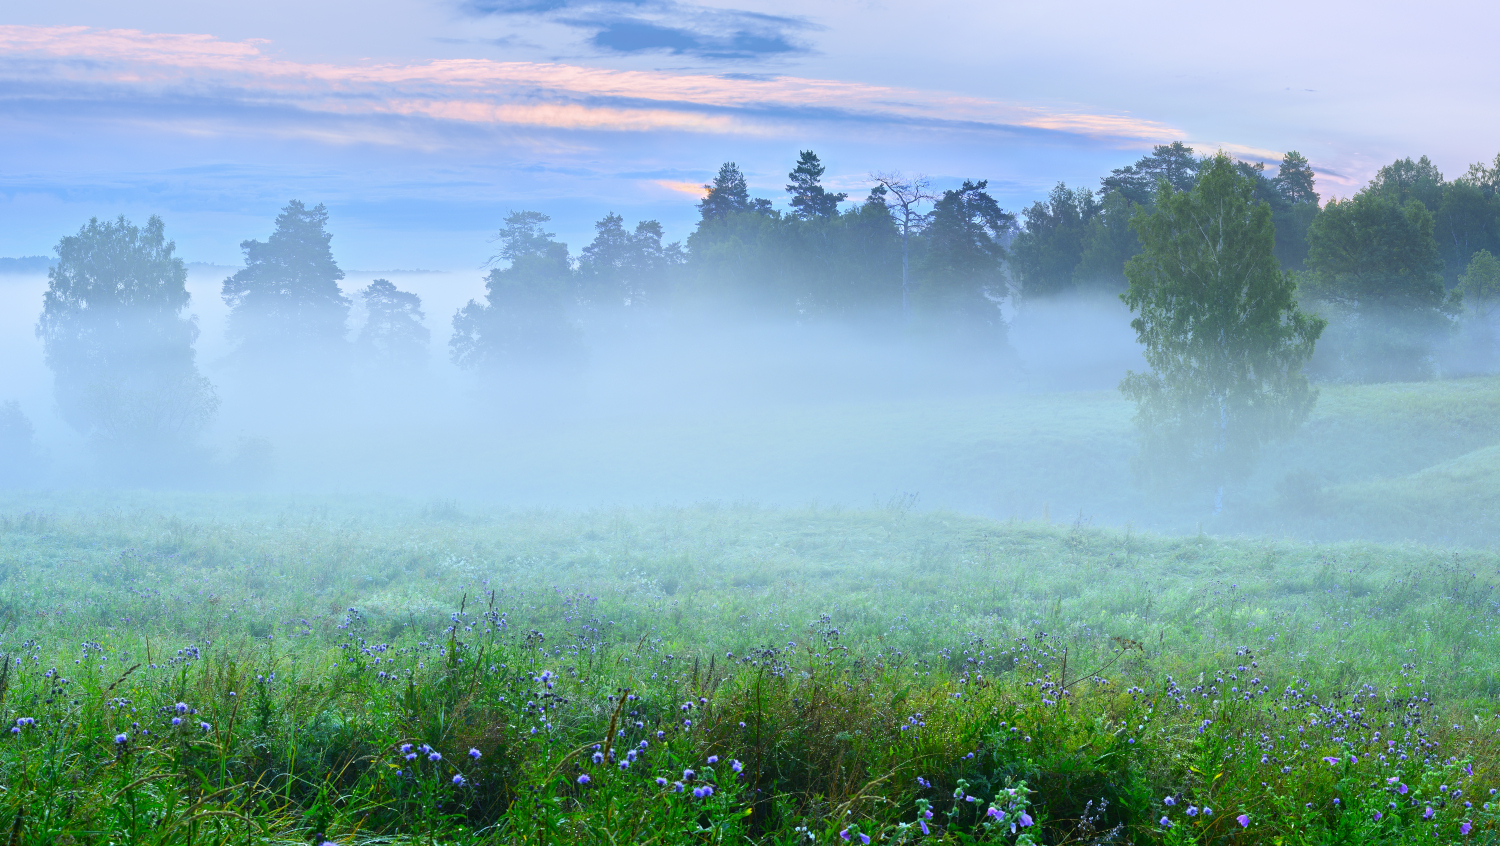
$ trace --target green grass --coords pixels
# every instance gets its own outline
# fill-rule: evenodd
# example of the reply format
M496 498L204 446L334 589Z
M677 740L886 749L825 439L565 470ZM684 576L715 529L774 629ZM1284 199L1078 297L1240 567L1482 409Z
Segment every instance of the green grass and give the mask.
M0 718L21 731L0 737L0 837L11 843L726 843L842 843L840 832L884 842L1378 843L1491 842L1500 832L1488 791L1500 785L1499 555L1463 548L1176 537L892 508L861 510L727 506L585 512L511 512L393 500L118 495L20 496L0 502ZM406 761L403 744L433 747L443 759Z

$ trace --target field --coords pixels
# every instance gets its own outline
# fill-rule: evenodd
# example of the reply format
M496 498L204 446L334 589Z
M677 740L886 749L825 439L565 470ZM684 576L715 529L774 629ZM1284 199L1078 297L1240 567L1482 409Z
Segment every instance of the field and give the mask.
M0 716L0 835L12 843L845 843L1441 843L1500 840L1500 714L1499 555L1477 549L1156 535L1073 523L995 521L892 502L862 510L725 505L584 512L487 509L445 501L185 495L31 495L0 500ZM1461 484L1465 469L1440 464L1434 484Z

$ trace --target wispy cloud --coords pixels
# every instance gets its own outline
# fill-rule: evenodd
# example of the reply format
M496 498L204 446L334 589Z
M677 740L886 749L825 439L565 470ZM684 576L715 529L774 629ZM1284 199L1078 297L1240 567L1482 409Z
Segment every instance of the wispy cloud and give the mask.
M587 44L603 52L628 54L657 52L708 59L740 61L810 52L800 34L819 28L805 19L685 3L674 0L466 0L460 4L461 10L472 16L539 17L588 33Z
M409 64L296 62L266 54L260 41L224 41L211 36L67 27L0 26L0 97L13 100L98 96L101 88L157 98L187 96L345 116L398 116L470 124L620 132L661 131L719 134L775 134L802 123L835 120L881 127L891 124L952 129L1050 132L1137 144L1181 138L1183 133L1169 126L1128 115L1054 109L934 92L825 79L617 70L556 63L443 60Z

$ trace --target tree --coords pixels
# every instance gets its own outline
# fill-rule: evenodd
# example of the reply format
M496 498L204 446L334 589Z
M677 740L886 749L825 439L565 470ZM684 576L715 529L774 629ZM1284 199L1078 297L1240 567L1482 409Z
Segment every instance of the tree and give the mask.
M622 216L611 213L595 224L596 236L581 252L578 271L586 299L613 305L640 307L662 296L668 271L684 261L680 243L662 245L663 227L655 220L640 221L632 231L626 230Z
M1459 289L1462 293L1464 303L1484 319L1488 319L1500 303L1500 260L1486 250L1480 250L1474 254L1459 282Z
M1439 208L1444 180L1443 175L1425 155L1415 162L1410 157L1398 160L1380 169L1364 191L1387 199L1399 206L1404 206L1410 201L1415 200L1423 204L1430 211L1434 212Z
M569 319L567 308L573 286L573 270L566 245L551 240L552 236L540 229L551 218L536 212L514 212L507 217L498 237L502 245L499 257L510 260L509 267L493 269L486 279L486 299L482 304L472 300L458 310L453 320L453 335L449 343L452 361L462 368L494 372L509 366L528 365L550 367L578 365L583 357L581 333Z
M1071 190L1063 183L1057 183L1045 202L1036 202L1024 210L1025 227L1016 237L1011 249L1012 265L1019 280L1022 295L1028 299L1049 296L1071 291L1076 285L1076 273L1088 244L1092 219L1099 213L1101 207L1090 190Z
M89 438L118 471L149 476L179 469L175 464L186 457L190 444L215 415L219 403L211 384L197 372L193 345L199 332L195 320L182 314L190 302L185 264L175 254L175 244L165 239L163 222L154 215L142 229L121 217L112 222L89 221L76 235L62 238L56 248L58 262L50 271L43 311L36 330L43 343L47 363L54 375L57 403L65 421Z
M1181 192L1164 183L1153 210L1140 210L1133 220L1144 250L1125 265L1130 288L1122 298L1137 316L1132 322L1151 373L1129 373L1121 384L1122 393L1135 402L1143 441L1138 467L1149 474L1175 470L1213 490L1215 512L1222 506L1223 485L1247 476L1264 442L1294 431L1307 416L1317 396L1302 371L1325 324L1299 310L1292 278L1279 267L1274 254L1275 231L1269 204L1255 200L1255 185L1222 153L1206 162L1193 189Z
M424 323L425 317L421 307L421 300L417 295L397 289L394 284L385 279L376 279L360 291L367 317L357 342L365 360L387 369L419 367L425 365L430 344L430 332Z
M1443 260L1434 237L1433 217L1422 203L1410 199L1402 206L1382 192L1365 191L1346 201L1330 201L1313 222L1309 232L1309 272L1302 281L1307 293L1349 315L1337 328L1341 336L1334 338L1339 355L1328 367L1362 381L1405 380L1423 378L1430 374L1433 338L1448 329L1451 308L1442 279Z
M1476 253L1482 250L1500 253L1500 196L1489 194L1479 185L1461 180L1442 185L1440 201L1434 211L1434 231L1445 266L1445 280L1454 284Z
M239 244L245 255L246 267L224 280L221 296L231 309L228 322L228 336L254 355L294 353L312 347L327 347L343 343L350 304L337 285L344 276L331 255L331 234L326 231L328 213L322 203L310 209L293 199L276 218L274 231L266 242L247 240Z
M959 321L956 327L962 333L966 327L989 334L1004 333L1004 322L997 303L1009 292L1004 272L1005 240L1015 229L1015 216L1003 210L986 191L987 181L965 181L960 188L946 191L934 205L929 224L923 232L917 301L928 313Z
M1500 154L1496 154L1492 164L1487 165L1483 162L1473 163L1464 176L1459 178L1458 182L1478 188L1490 197L1500 194Z
M1135 164L1114 170L1101 180L1101 194L1118 191L1133 204L1144 206L1151 204L1162 181L1178 192L1191 189L1201 164L1192 149L1178 141L1170 144L1155 146L1151 154L1140 159Z
M910 245L912 235L919 233L927 218L920 210L922 205L938 198L930 192L930 184L925 176L918 175L909 179L897 172L885 174L875 174L871 176L883 193L877 195L872 191L871 198L890 208L887 196L894 201L893 214L901 235L901 274L902 314L905 319L910 320Z
M702 221L723 220L733 214L754 210L756 206L749 197L747 180L734 162L726 162L721 167L715 179L710 183L703 185L706 193L698 205Z
M18 401L10 400L0 404L0 489L26 487L36 480L40 466L40 460L35 446L33 426L22 410Z
M1319 196L1315 190L1315 174L1306 158L1296 151L1289 151L1284 155L1276 176L1272 180L1278 192L1289 204L1310 203L1316 205L1319 201Z
M1461 293L1463 301L1473 312L1476 345L1485 367L1493 363L1495 352L1495 333L1493 323L1495 312L1500 303L1500 260L1487 250L1480 250L1474 254L1459 282L1458 289Z
M825 170L814 151L801 151L796 167L787 175L791 181L785 188L792 197L790 203L796 216L804 219L821 218L827 219L838 214L838 204L848 198L846 193L830 193L819 182Z
M1120 191L1111 191L1103 196L1097 211L1089 221L1082 254L1073 274L1077 287L1120 293L1124 291L1127 285L1124 270L1127 260L1141 251L1140 241L1130 224L1130 220L1136 209Z

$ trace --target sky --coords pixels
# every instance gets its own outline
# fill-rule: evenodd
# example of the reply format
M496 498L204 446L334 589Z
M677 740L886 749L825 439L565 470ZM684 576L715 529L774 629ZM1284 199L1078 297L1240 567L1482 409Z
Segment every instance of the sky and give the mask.
M1488 43L1500 20L1495 3L1264 2L1251 7L1178 2L880 2L876 0L679 2L672 0L270 0L241 5L178 0L8 0L0 18L0 256L40 255L92 216L163 217L184 259L238 265L240 240L266 237L277 210L290 198L329 206L335 256L349 270L426 269L478 276L504 214L527 208L552 214L554 231L577 252L606 212L663 222L671 240L690 233L701 185L727 160L745 169L754 194L785 204L784 184L800 149L814 149L827 166L826 184L862 198L875 171L927 175L940 187L982 178L1005 207L1018 211L1060 181L1083 186L1170 140L1272 163L1294 148L1312 160L1323 196L1348 196L1395 157L1427 155L1451 178L1500 151L1500 110L1493 107L1500 56Z

